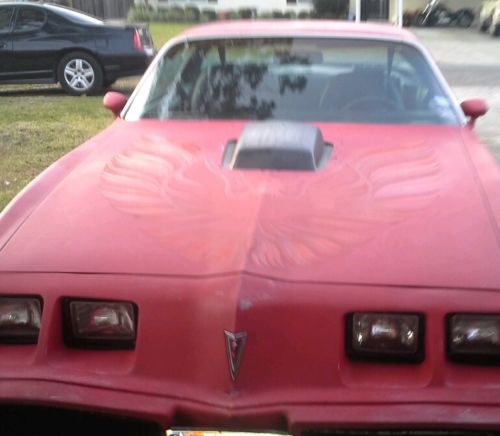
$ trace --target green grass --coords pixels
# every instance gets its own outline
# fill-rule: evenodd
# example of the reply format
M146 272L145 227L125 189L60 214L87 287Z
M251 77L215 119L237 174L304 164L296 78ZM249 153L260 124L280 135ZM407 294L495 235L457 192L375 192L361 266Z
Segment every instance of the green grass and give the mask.
M112 121L112 117L102 106L102 96L82 97L67 96L57 85L0 85L0 210L32 179L53 162L107 126ZM160 47L169 39L189 26L185 24L174 24L152 23L150 28L156 48ZM118 81L114 89L127 93L135 86L136 80L132 79Z
M159 49L170 39L178 34L192 25L181 23L150 23L149 29L153 39L156 48Z
M46 167L79 144L109 124L112 118L102 106L100 102L101 98L93 97L65 97L59 90L47 89L44 95L17 95L0 97L0 211L17 192Z

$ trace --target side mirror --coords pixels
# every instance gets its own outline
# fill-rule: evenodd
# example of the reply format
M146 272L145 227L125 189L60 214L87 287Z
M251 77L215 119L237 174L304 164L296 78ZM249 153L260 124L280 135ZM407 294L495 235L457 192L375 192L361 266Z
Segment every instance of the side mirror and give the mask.
M106 93L103 99L103 103L104 107L110 110L113 114L114 118L118 118L121 112L125 106L128 100L126 96L120 93L111 91Z
M470 99L472 100L467 100L461 103L461 107L464 113L469 119L469 127L474 128L476 120L480 117L486 114L488 110L488 107L485 101L481 99Z

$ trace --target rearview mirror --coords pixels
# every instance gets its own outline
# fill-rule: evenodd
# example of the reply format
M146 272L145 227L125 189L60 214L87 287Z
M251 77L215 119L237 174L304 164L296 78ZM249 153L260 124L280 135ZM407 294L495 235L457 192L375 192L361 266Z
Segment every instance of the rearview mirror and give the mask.
M118 118L121 112L125 106L128 100L126 96L120 93L111 91L106 93L103 99L103 103L104 107L110 110L113 114L114 118Z
M467 100L461 103L461 107L464 113L469 119L469 123L468 123L471 128L474 128L476 120L480 117L486 114L488 110L488 107L485 101L481 99L470 99L472 100Z

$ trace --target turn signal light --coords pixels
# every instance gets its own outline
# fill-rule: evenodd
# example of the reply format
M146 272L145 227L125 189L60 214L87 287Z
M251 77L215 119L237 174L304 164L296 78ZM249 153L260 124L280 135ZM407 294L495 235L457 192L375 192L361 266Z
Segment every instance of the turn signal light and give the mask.
M495 363L500 364L500 314L453 314L448 317L448 336L447 345L448 355L451 360L480 364L481 363Z
M353 313L348 316L346 332L346 352L351 359L360 360L369 360L391 362L404 362L417 363L422 361L424 356L423 340L424 336L424 327L423 318L417 314L375 313Z
M9 343L32 344L37 343L41 322L41 315L42 311L41 302L38 298L12 297L0 297L0 343Z
M131 349L135 347L137 317L136 307L133 303L127 302L103 301L73 300L66 300L64 304L64 338L67 345L74 347L108 349Z

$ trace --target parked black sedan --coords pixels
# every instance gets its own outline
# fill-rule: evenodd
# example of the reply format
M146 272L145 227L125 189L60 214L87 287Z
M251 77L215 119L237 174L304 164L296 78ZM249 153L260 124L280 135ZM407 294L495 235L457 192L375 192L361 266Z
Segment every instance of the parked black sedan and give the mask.
M117 25L111 24L69 8L51 4L25 3L16 3L0 3L0 83L48 83L59 82L67 92L76 95L95 93L119 78L143 73L154 55L153 43L148 30L139 26Z

